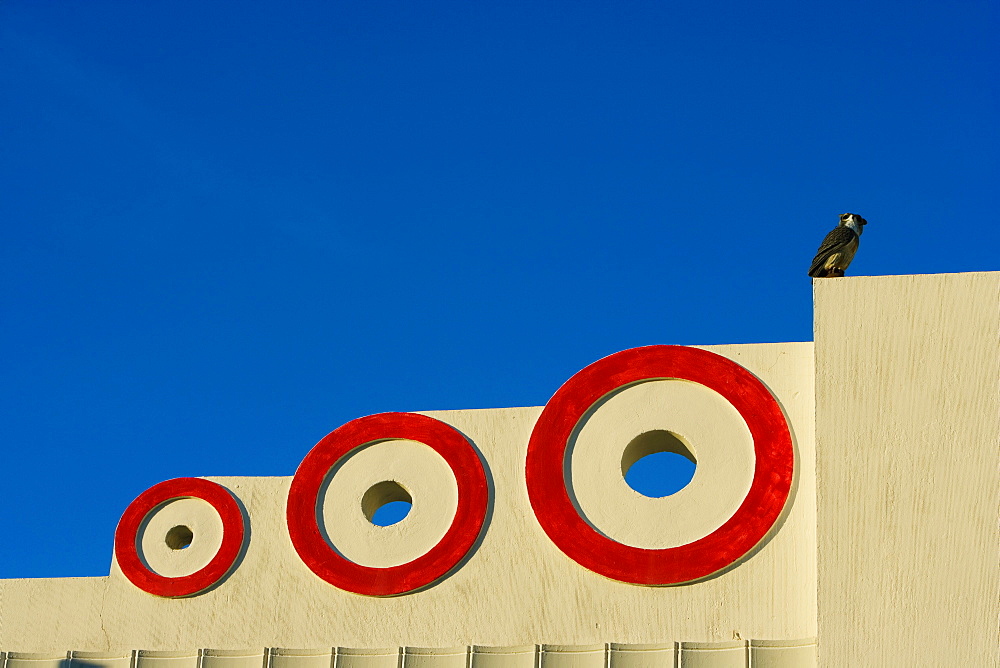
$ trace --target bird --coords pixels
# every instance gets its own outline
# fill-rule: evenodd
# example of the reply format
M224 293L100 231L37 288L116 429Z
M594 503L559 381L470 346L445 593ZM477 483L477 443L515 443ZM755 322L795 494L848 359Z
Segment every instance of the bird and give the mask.
M845 213L840 215L838 226L828 233L821 244L812 262L808 273L809 277L842 277L858 249L860 236L867 221L858 214L850 213Z

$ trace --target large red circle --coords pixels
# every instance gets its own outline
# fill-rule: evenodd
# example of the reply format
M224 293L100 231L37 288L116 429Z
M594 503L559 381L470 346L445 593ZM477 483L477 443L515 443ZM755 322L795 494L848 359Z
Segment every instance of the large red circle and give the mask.
M570 378L545 406L530 437L526 465L527 488L534 514L548 536L565 554L584 567L614 580L645 585L666 585L694 581L717 572L738 561L765 537L780 515L791 489L794 461L791 433L780 406L765 386L743 366L716 354L696 348L661 345L625 350L595 362ZM655 379L679 379L699 383L719 393L737 409L749 428L753 439L756 461L751 489L734 515L711 534L685 545L661 549L647 549L624 545L599 533L582 518L569 496L563 470L569 439L583 416L599 400L614 391L637 382Z
M242 548L245 530L242 512L233 496L222 485L200 478L178 478L159 483L142 493L127 507L115 532L115 556L121 570L130 581L144 591L162 597L181 597L196 594L219 582L232 568ZM190 497L206 501L219 513L223 524L223 540L218 552L206 566L193 574L177 577L162 576L150 570L142 561L138 553L139 530L144 520L158 507L171 500Z
M410 592L430 584L446 574L470 551L479 535L485 520L489 494L485 471L477 453L463 435L451 426L430 417L411 413L383 413L356 419L329 433L307 454L297 469L288 494L287 523L292 543L303 562L318 576L327 582L347 591L370 596L390 596ZM458 483L458 502L456 514L444 537L426 553L406 564L382 568L364 566L344 558L324 538L318 524L318 502L320 490L330 470L351 452L376 442L395 439L411 440L425 444L443 457L452 470Z

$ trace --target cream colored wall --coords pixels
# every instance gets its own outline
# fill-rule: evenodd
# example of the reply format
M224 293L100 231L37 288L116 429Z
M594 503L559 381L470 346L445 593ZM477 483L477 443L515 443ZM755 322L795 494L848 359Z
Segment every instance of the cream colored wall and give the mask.
M818 458L819 649L822 666L999 666L998 615L1000 608L1000 532L997 527L1000 504L1000 272L943 275L866 277L815 280L816 419Z
M340 591L314 576L295 555L284 523L285 500L290 478L212 478L232 491L250 514L250 543L241 565L217 588L187 599L161 599L138 590L113 565L110 578L0 580L0 649L19 651L158 651L203 648L440 647L546 645L536 651L544 665L559 666L564 653L581 660L586 645L599 645L595 661L626 665L637 656L669 658L688 656L686 666L725 665L756 652L762 666L767 658L808 654L816 629L814 444L812 343L715 346L706 348L737 361L761 378L780 401L793 428L798 470L787 512L777 531L741 564L704 582L670 587L643 587L613 581L583 569L560 552L540 529L528 501L524 472L527 442L540 407L427 413L458 428L481 450L494 482L494 506L481 544L465 564L442 581L422 591L391 598L370 598ZM680 417L640 392L632 400L604 405L594 415L609 425L606 439L588 436L586 446L602 464L594 470L577 461L579 476L587 476L588 504L603 508L601 520L609 531L635 531L606 507L623 496L621 472L613 467L632 434L620 427L678 429ZM723 431L692 447L703 454L703 476L741 479L746 463L726 472L725 448L742 447ZM654 544L679 540L701 522L718 522L710 513L698 521L696 505L688 506L678 534L647 532L630 538ZM686 400L713 421L732 422L725 406L711 409L711 396ZM658 500L633 499L629 512L641 521L665 510ZM166 573L184 572L193 566L158 563L155 568ZM432 458L421 465L418 447L411 470L433 469ZM748 644L747 639L798 641L788 645ZM675 389L650 383L646 391L671 393ZM341 489L358 493L363 487L347 479ZM447 494L429 503L452 507ZM379 550L367 555L358 547L358 559L375 558ZM660 646L659 653L637 646L646 644ZM714 501L694 486L706 505ZM312 444L298 444L303 456ZM183 512L201 512L195 503ZM724 663L703 663L713 657Z
M463 431L483 453L494 482L494 506L482 543L465 565L426 591L376 600L339 591L310 573L293 551L283 519L289 478L214 478L237 496L251 517L248 550L238 568L214 590L188 599L162 599L143 593L126 580L113 562L110 577L0 581L0 654L1 668L415 668L427 666L574 666L786 667L816 665L816 635L822 666L999 666L998 615L1000 608L1000 273L925 276L863 277L815 281L816 344L707 346L749 368L769 386L787 412L796 442L797 476L787 515L776 534L742 564L707 581L672 587L639 587L607 580L574 564L549 542L532 515L523 477L526 442L541 408L428 412ZM607 402L581 430L570 467L581 505L594 525L626 543L649 546L676 544L717 523L734 501L719 493L715 512L696 512L721 487L738 490L746 486L746 444L725 408L697 388L647 382ZM454 512L454 481L425 448L399 441L380 454L371 450L333 477L323 509L329 532L349 539L341 546L357 561L406 560L443 531L439 516ZM673 499L647 500L630 496L614 469L632 433L656 428L692 433L702 475ZM208 560L222 537L214 510L189 499L158 510L141 542L149 566L167 576L191 572ZM411 524L382 532L344 514L380 473L405 460L395 477L411 475L415 512ZM199 538L187 551L163 550L161 533L178 521L193 527ZM687 403L703 421L694 421L669 407ZM668 528L653 520L659 516L681 517Z

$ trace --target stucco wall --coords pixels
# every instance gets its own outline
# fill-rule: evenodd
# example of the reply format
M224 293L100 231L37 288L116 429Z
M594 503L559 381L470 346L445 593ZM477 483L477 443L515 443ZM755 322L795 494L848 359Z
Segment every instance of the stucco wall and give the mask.
M392 597L362 596L333 587L309 570L293 548L284 514L291 478L212 477L238 499L248 520L248 539L235 569L215 587L188 598L160 598L135 587L114 559L109 577L0 581L0 659L7 668L110 668L326 668L446 666L702 666L807 667L816 664L827 666L1000 666L1000 527L1000 273L819 279L815 284L815 343L707 346L751 371L777 399L792 429L796 474L785 511L764 540L736 564L703 580L671 586L640 586L606 578L581 566L557 548L537 520L525 483L528 443L542 408L426 412L460 431L477 449L489 475L490 503L481 540L460 566L429 587ZM698 383L658 380L631 385L598 402L575 433L563 475L570 479L580 512L597 532L642 549L680 545L718 526L746 491L757 460L739 415ZM439 540L456 510L458 481L425 445L396 441L372 446L332 475L320 506L326 531L352 560L381 568L405 562ZM211 508L189 500L160 507L144 528L144 559L162 575L179 576L203 565L224 538ZM700 471L684 490L666 499L642 499L624 486L620 468L624 449L632 437L657 429L675 430L691 439ZM363 518L359 496L385 476L405 481L414 498L413 516L393 529L374 528ZM180 522L200 536L188 551L165 549L163 533ZM307 453L311 444L280 444Z
M437 584L416 592L385 599L340 591L309 571L292 548L284 516L290 478L213 478L238 497L249 515L250 539L244 558L231 575L213 590L185 599L157 598L134 587L114 564L109 578L0 580L0 649L34 651L279 647L421 647L561 645L649 644L736 641L737 648L687 645L692 662L717 650L749 656L746 639L803 641L807 646L816 633L812 344L717 345L709 349L735 360L758 376L779 400L793 429L797 458L795 483L787 508L771 536L737 566L703 581L675 586L642 586L614 581L583 568L557 549L538 525L529 502L525 480L526 445L541 408L446 411L427 413L459 429L481 452L492 479L492 507L482 541L467 562ZM630 388L627 400L607 402L592 415L598 433L580 436L595 459L610 463L593 471L577 462L588 489L588 504L616 503L624 486L617 463L631 434L621 428L701 429L712 436L692 444L716 480L738 479L746 472L711 450L751 447L717 426L734 421L733 412L696 387L675 388L685 381L655 381ZM623 531L624 539L651 542L685 540L700 522L717 523L709 508L721 497L712 486L691 484L696 504L676 495L678 532L636 534L631 524L651 523L664 512L663 499L639 499L616 516L615 506L603 509L604 531ZM658 400L657 391L676 398L673 406ZM761 644L756 651L768 655L769 647ZM304 455L312 444L298 444Z
M1000 606L1000 534L998 530L1000 482L1000 272L940 275L865 277L815 281L816 416L818 459L819 646L822 666L999 666L998 613Z

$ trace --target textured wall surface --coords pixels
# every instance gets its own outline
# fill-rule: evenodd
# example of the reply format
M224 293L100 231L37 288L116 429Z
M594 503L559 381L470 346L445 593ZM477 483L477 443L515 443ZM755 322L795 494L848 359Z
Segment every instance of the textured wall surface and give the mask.
M0 668L206 668L629 667L1000 666L1000 273L841 278L815 281L815 343L711 346L705 348L746 366L775 395L792 428L796 474L785 511L766 538L733 566L700 581L672 586L641 586L611 580L580 566L556 547L536 520L524 478L528 444L541 407L426 413L460 431L476 448L488 474L490 501L481 538L458 568L428 587L393 597L364 596L338 589L311 572L293 548L284 514L291 478L212 478L236 498L247 521L246 541L234 569L214 587L188 598L164 598L148 594L126 579L115 557L108 577L0 581L0 660ZM575 432L564 470L581 513L600 533L624 544L650 549L681 545L717 528L746 492L756 459L739 416L704 387L676 380L635 384L597 403ZM391 569L440 542L460 504L462 483L432 449L411 441L386 441L361 450L328 477L317 511L328 539L358 564ZM182 577L206 566L231 534L212 506L196 499L173 500L147 515L136 544L147 567L165 577ZM622 456L631 439L650 430L671 430L685 437L699 465L691 484L673 496L650 500L630 490L621 477ZM361 497L386 478L401 482L414 496L410 519L392 527L374 527L363 515ZM196 534L189 548L176 549L167 535L181 523Z
M492 499L482 540L465 562L439 582L413 593L384 598L358 595L335 588L312 573L294 551L284 518L290 478L212 477L236 496L249 517L247 549L233 572L213 589L188 598L159 598L136 588L114 562L109 578L0 580L0 648L10 651L81 651L124 652L141 647L138 663L173 661L177 668L215 656L193 648L387 648L394 666L399 647L407 647L407 666L421 663L419 647L454 648L448 661L463 663L469 646L528 647L526 651L508 653L511 660L526 661L537 653L544 665L577 665L587 657L602 666L608 656L623 665L673 665L674 658L688 656L686 665L743 665L751 654L764 658L809 654L816 630L813 352L811 343L716 346L708 348L750 369L778 399L792 428L796 454L796 476L786 509L769 536L734 567L699 582L674 586L641 586L614 581L583 568L561 552L541 529L529 502L524 473L527 444L540 407L426 413L460 430L481 453L492 483ZM619 518L612 512L625 487L619 463L631 434L620 431L622 424L687 432L676 405L663 405L644 390L627 401L606 403L594 411L595 424L609 424L605 440L591 428L585 448L610 464L595 469L580 461L575 464L587 485L586 504L602 508L601 525L634 541L669 543L698 530L699 506L677 497L678 531L655 533L657 515L669 522L673 510L660 499L637 498ZM717 455L727 449L750 447L737 430L716 429L710 423L691 444L706 477L722 481L746 477L746 462ZM175 514L168 520L147 523L161 532L191 512L192 522L211 527L197 503L171 504L162 512ZM687 410L712 424L735 420L725 406L713 408L710 398L693 396ZM732 505L732 499L711 493L711 485L692 484L690 494L701 494L708 531L720 520L707 507L716 501ZM415 449L413 464L398 475L440 475L447 487L447 472L434 472L433 455ZM150 552L149 564L166 575L190 572L191 563L172 565L170 551ZM354 475L346 465L334 476L326 495L359 494L365 485L336 477ZM279 662L324 661L308 651L279 650ZM417 493L412 501L453 513L454 499L448 495L426 501ZM372 540L421 541L419 535L374 531ZM650 536L636 535L629 518L649 523ZM482 649L482 666L505 653ZM440 528L430 520L424 525L432 543ZM376 558L379 552L356 549L356 559ZM346 522L329 529L335 533L355 530ZM169 657L154 652L188 650L188 655ZM361 653L358 662L377 662L374 654ZM435 666L446 660L428 649ZM250 664L263 659L256 654L243 659ZM378 469L378 456L365 460ZM299 444L304 455L311 444ZM360 508L359 498L347 505Z
M815 281L816 418L818 458L819 641L821 666L1000 666L998 631L1000 585L998 513L1000 489L1000 272L966 274L845 278Z

